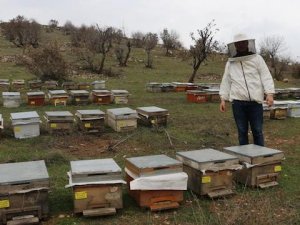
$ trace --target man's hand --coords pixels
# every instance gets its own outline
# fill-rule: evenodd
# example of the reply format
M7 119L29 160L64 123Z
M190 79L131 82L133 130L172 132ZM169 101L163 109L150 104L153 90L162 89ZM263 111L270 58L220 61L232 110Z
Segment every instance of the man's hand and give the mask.
M226 104L225 100L222 99L220 104L219 108L221 112L225 112L226 110Z
M269 106L267 107L271 107L273 104L274 103L273 94L267 94L266 99L266 104Z

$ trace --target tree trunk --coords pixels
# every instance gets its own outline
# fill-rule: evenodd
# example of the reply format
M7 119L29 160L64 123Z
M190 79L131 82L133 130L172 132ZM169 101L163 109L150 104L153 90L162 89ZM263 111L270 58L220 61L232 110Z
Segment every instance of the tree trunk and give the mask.
M127 62L129 58L131 50L131 47L128 46L128 51L126 55L125 59L123 63L123 66L127 67L125 66L127 66Z
M197 72L198 71L194 69L193 72L188 81L190 83L194 83L194 79Z
M103 54L101 61L99 70L98 71L98 72L100 75L103 71L105 58L106 58L106 54Z

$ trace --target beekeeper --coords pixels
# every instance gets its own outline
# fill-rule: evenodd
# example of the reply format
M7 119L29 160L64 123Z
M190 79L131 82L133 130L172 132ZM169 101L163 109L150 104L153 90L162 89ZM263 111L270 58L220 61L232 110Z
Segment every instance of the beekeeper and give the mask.
M230 101L232 105L233 114L237 126L239 143L241 145L249 144L248 135L248 131L249 123L253 134L254 144L264 146L263 125L263 105L264 97L268 106L273 106L274 83L266 63L260 55L256 54L255 43L255 39L250 39L244 34L238 34L234 36L233 42L228 44L228 48L229 58L226 64L219 92L221 100L220 107L221 112L226 112L226 101Z

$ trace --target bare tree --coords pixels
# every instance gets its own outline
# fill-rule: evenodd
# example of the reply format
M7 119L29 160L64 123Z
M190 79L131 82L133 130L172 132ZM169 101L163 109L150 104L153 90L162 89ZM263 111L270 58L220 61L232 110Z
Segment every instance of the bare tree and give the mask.
M66 21L66 22L63 27L63 30L65 35L70 35L75 29L76 31L76 28L72 23L71 21Z
M282 71L282 69L278 68L281 66L280 59L280 55L285 49L284 37L274 36L270 36L265 38L264 38L262 42L260 44L260 53L264 58L270 65L271 72L276 80L283 80Z
M146 34L142 34L144 33L138 31L138 32L131 33L133 34L131 36L132 40L132 44L134 47L141 48L143 47L143 43L145 42L143 42L145 35Z
M39 47L40 35L41 28L40 25L34 20L27 20L25 17L21 16L17 16L17 17L11 20L3 26L3 31L5 38L14 44L15 46L24 48L31 46L35 48Z
M48 24L48 29L47 30L48 32L52 32L56 29L58 28L58 24L59 24L57 20L51 19Z
M193 71L188 81L189 82L193 83L194 81L195 76L201 64L207 60L209 56L213 51L217 49L218 43L218 42L214 40L214 36L216 31L219 31L215 27L214 21L212 21L204 28L202 30L198 30L198 33L199 37L195 37L193 33L191 33L191 37L194 43L190 48L190 53L193 59Z
M148 68L152 68L153 64L153 60L151 56L151 52L156 46L158 42L158 37L156 33L152 33L150 32L146 34L143 40L144 44L144 48L146 52L147 56L147 60L145 66Z
M115 52L115 54L119 63L119 66L124 67L128 66L127 65L127 62L129 58L131 51L131 42L128 38L128 40L126 40L126 43L127 53L125 47L120 44L116 47ZM126 51L126 55L125 53Z
M181 43L179 41L179 34L175 32L177 31L172 30L170 33L166 27L160 34L160 38L161 38L163 42L163 46L166 50L166 56L170 56L173 55L169 52L172 50L174 50L181 47Z

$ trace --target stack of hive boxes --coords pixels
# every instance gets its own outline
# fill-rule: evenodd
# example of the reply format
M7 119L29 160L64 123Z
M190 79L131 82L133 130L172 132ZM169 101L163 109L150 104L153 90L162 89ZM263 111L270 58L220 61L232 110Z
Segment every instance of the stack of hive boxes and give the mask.
M99 132L104 130L104 127L105 113L100 110L96 109L92 110L76 110L78 111L74 114L78 117L79 120L78 121L79 129L88 132Z

